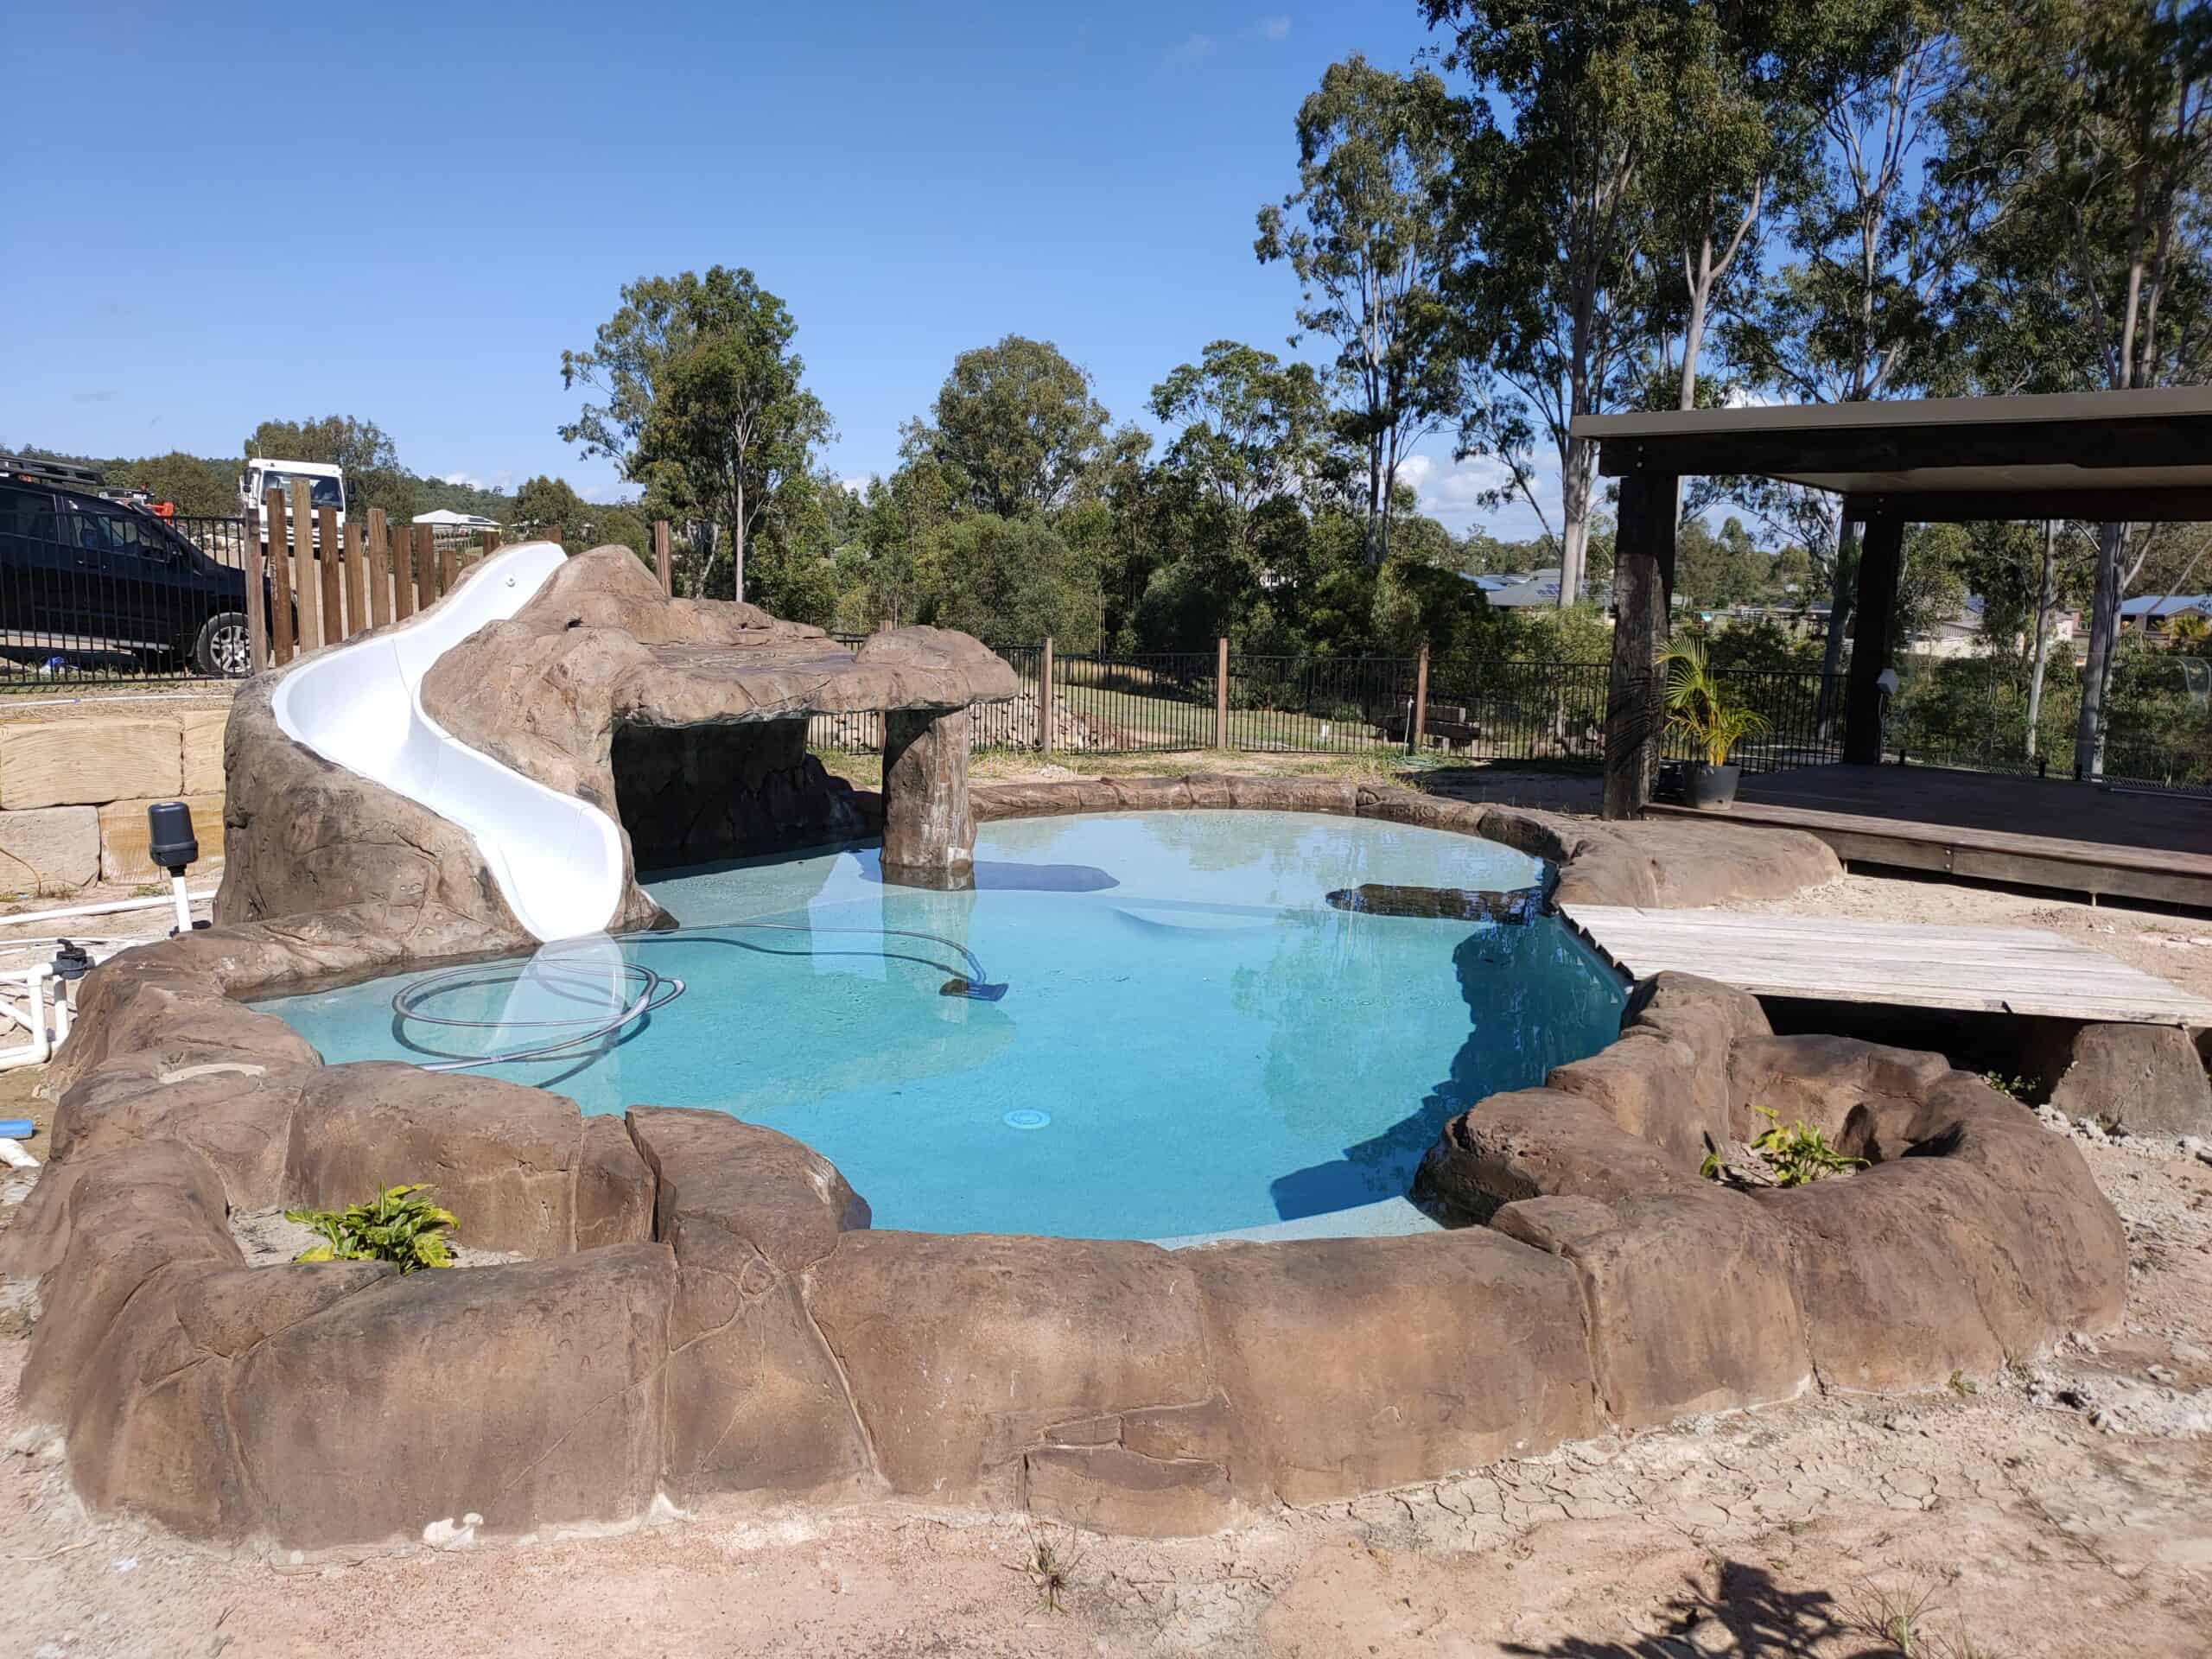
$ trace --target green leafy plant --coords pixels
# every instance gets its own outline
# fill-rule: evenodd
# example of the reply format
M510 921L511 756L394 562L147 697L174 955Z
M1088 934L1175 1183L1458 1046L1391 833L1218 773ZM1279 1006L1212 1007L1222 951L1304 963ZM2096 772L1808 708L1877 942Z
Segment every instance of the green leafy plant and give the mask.
M1785 1127L1776 1111L1766 1107L1753 1108L1768 1120L1770 1127L1747 1144L1771 1173L1773 1185L1783 1187L1802 1185L1865 1166L1866 1160L1843 1155L1832 1146L1821 1131L1801 1120ZM1707 1179L1725 1179L1730 1166L1719 1152L1712 1152L1701 1162L1700 1173Z
M1983 1079L1992 1089L2017 1101L2025 1103L2035 1087L2027 1077L2015 1075L2011 1076L1994 1071L1983 1073Z
M1738 701L1710 665L1704 639L1688 634L1663 647L1656 661L1665 671L1664 694L1670 730L1683 734L1703 748L1707 764L1724 766L1739 742L1770 729L1766 715Z
M327 1242L308 1249L296 1258L297 1262L375 1261L396 1263L403 1274L424 1268L453 1267L454 1260L448 1246L457 1226L456 1217L431 1201L425 1184L404 1184L382 1190L373 1201L340 1211L287 1210L286 1219L308 1227Z

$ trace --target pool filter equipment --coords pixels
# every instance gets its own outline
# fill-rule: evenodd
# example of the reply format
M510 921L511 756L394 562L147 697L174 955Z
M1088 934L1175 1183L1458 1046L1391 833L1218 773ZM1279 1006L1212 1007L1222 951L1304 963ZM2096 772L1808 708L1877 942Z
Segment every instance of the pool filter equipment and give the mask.
M186 882L186 869L200 856L188 805L181 801L156 802L148 807L149 861L170 874L176 919L172 938L194 930Z

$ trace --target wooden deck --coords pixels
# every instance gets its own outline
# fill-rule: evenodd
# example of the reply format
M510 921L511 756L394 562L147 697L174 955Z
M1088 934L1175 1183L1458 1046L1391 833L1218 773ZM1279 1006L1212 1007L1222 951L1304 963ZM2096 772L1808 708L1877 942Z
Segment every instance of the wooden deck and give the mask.
M1654 802L1651 813L1802 830L1824 839L1847 863L1886 866L2071 893L2212 909L2212 799L2050 779L1885 764L1804 767L1744 779L1735 808L1718 816Z
M2047 931L1789 917L1714 910L1656 910L1574 905L1561 912L1599 953L1636 980L1668 969L1699 975L1762 995L2118 1022L2212 1027L2212 1002L2094 950Z

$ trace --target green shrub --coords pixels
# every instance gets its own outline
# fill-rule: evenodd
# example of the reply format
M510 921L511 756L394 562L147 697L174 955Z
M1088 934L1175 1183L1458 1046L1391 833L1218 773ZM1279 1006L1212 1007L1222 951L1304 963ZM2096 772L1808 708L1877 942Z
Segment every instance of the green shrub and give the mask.
M429 1268L449 1268L454 1264L448 1246L457 1225L455 1216L430 1201L426 1184L404 1184L383 1190L372 1202L339 1211L286 1211L286 1219L308 1226L327 1241L304 1252L296 1259L302 1262L336 1261L376 1261L397 1263L402 1274Z
M1773 1174L1775 1185L1787 1187L1804 1185L1865 1166L1866 1160L1842 1155L1826 1139L1824 1133L1801 1120L1784 1127L1776 1111L1764 1107L1753 1108L1769 1120L1770 1127L1749 1143L1751 1150L1759 1155ZM1702 1162L1700 1172L1707 1179L1724 1179L1727 1165L1719 1153L1710 1153Z

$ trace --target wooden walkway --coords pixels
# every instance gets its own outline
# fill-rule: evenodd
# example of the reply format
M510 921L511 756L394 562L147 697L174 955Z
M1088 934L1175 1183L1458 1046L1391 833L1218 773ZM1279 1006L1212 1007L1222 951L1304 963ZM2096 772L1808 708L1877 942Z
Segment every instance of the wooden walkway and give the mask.
M1600 954L1636 980L1669 969L1711 978L1760 995L2065 1018L2082 1020L2212 1027L2212 1001L2049 931L1791 917L1713 910L1657 910L1573 905L1561 912Z
M2028 777L1888 765L1808 766L1744 779L1736 806L1719 815L1653 803L1653 814L1800 830L1819 836L1847 862L1936 872L1953 877L2200 908L2212 908L2212 799Z

